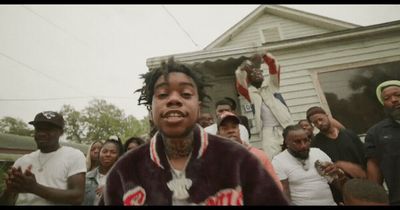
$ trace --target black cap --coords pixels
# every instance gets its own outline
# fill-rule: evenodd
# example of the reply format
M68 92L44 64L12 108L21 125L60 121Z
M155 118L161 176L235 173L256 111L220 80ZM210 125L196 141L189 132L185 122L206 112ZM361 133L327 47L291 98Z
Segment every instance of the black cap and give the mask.
M59 113L52 111L46 111L39 113L35 116L34 121L28 123L34 125L38 123L45 122L52 124L62 129L64 128L64 121L63 117Z

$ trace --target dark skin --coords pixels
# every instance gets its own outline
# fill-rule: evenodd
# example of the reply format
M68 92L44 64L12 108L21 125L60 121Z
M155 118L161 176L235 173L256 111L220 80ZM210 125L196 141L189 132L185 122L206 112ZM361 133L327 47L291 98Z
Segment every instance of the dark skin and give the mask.
M284 142L287 146L288 150L294 157L297 156L298 158L305 157L301 159L307 159L310 147L310 141L311 141L307 135L306 131L302 129L294 130L289 132ZM343 185L347 179L344 173L340 171L338 167L333 163L328 163L323 169L324 173L332 176L337 175L337 177L332 183L337 189L342 190ZM282 185L284 190L284 192L288 199L291 199L289 183L289 179L284 179L286 180L281 180Z
M339 131L339 124L335 123L335 124L331 123L331 118L326 114L318 113L311 116L310 115L310 120L320 131L322 133L333 141L338 137ZM360 165L347 161L337 161L336 160L335 165L340 168L345 172L352 177L359 178L365 178L367 177L366 172Z
M246 63L242 64L244 66L240 69L243 71L246 71L247 73L247 78L250 84L257 88L260 88L264 79L262 72L259 68L255 67L254 64L249 62L250 63Z
M382 95L381 95L383 102L384 108L388 109L392 109L393 111L398 110L400 110L400 87L396 86L389 86L382 90ZM370 157L367 161L367 178L377 183L382 185L383 183L384 178L379 165L380 164L378 159L374 157Z
M196 84L195 83L192 78L183 73L175 72L171 72L167 81L165 77L160 77L155 84L152 106L152 119L155 125L159 130L163 138L166 154L170 161L172 167L178 170L182 170L193 148L193 130L198 118L200 114L200 103Z
M6 181L6 189L0 199L1 204L11 205L15 204L17 193L30 193L35 194L45 199L56 203L65 204L71 204L78 205L82 203L84 195L85 181L85 173L78 173L67 178L67 188L66 190L49 187L37 183L35 175L31 172L32 166L31 164L24 172L20 167L17 168L13 167L7 172ZM35 133L34 137L40 151L44 153L54 152L60 147L59 142L59 138L63 133L62 129L47 123L39 123L34 125L35 129Z

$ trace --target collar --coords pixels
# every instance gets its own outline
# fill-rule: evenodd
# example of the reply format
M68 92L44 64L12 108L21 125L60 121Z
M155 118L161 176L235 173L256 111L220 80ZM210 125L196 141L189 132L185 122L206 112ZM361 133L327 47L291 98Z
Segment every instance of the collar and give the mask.
M163 169L167 168L163 166L168 165L168 164L164 150L164 146L163 144L162 137L159 133L158 130L152 138L151 138L149 146L150 148L150 157L153 162L159 167ZM196 124L196 125L193 132L194 141L194 145L192 153L192 157L197 157L195 158L199 159L202 157L206 150L208 145L208 135L207 133L200 125Z
M99 172L98 171L98 167L96 167L96 168L88 172L87 171L86 177L89 178L96 178L96 177Z
M400 123L392 118L393 117L387 117L383 122L383 127L400 127Z

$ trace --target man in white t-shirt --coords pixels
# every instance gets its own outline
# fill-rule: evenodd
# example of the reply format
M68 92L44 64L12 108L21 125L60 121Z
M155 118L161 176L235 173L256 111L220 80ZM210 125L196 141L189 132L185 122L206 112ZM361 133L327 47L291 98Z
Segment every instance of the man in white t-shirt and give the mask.
M319 149L317 148L310 148L310 142L311 140L307 135L306 131L299 125L290 125L284 129L283 133L285 150L274 157L272 161L272 164L281 182L286 195L293 205L337 205L334 200L329 185L331 183L340 189L346 180L346 177L343 172L334 165L328 155ZM316 167L316 160L323 164L321 167Z
M77 149L65 146L60 146L59 139L63 133L64 125L64 118L59 114L52 111L47 111L36 114L34 121L28 123L33 125L35 129L34 137L38 150L31 153L27 154L16 160L12 168L7 172L6 183L6 188L0 199L1 204L10 205L62 205L73 204L77 205L81 204L84 197L86 166L85 157L83 153Z
M226 99L222 99L222 100L217 101L216 106L216 118L218 119L223 112L234 112L231 102ZM249 143L249 133L247 129L243 124L239 124L240 134L241 139L246 143ZM218 129L217 123L213 123L213 124L205 128L204 130L208 133L212 134L217 135Z

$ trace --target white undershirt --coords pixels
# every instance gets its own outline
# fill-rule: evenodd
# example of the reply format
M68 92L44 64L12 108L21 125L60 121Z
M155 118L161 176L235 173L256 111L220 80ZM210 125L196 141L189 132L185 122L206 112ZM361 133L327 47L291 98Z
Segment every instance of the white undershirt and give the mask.
M189 199L189 195L187 198L181 199L177 198L173 196L172 199L172 205L187 205L189 204L188 197ZM181 177L185 177L185 172L183 171L172 168L173 171L172 176L172 180L177 180Z
M100 173L100 172L99 170L96 177L96 181L98 182L98 187L104 186L106 181L107 174L104 175ZM96 193L96 196L94 200L94 204L93 202L94 205L98 205L98 204L100 200L101 195L97 195Z
M172 205L188 205L190 204L188 200L190 196L188 191L192 185L192 180L186 178L186 168L190 160L192 153L190 153L183 168L183 170L178 170L173 167L167 155L167 159L171 169L172 178L167 184L168 188L173 192L172 199Z
M270 127L279 126L279 123L276 118L271 111L269 107L264 104L266 103L262 103L261 106L261 118L263 127Z

